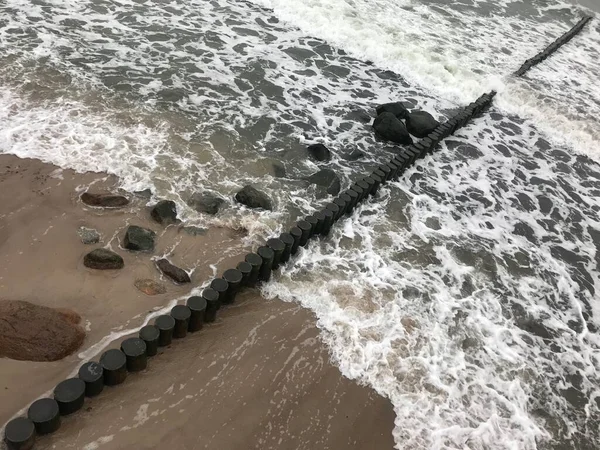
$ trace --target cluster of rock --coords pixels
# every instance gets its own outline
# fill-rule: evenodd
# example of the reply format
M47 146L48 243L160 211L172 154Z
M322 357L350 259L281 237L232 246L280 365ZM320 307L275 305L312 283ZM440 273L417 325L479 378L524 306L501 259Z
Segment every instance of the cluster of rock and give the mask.
M191 208L200 213L211 215L216 215L223 208L227 205L227 201L218 195L208 191L193 193L188 200L187 203ZM239 203L249 208L254 209L273 210L273 203L269 196L250 185L246 185L239 191L235 194L235 200Z
M404 144L409 145L413 143L411 135L417 138L425 138L436 129L439 123L432 115L425 111L416 110L410 111L400 102L394 102L381 105L376 108L377 116L373 123L373 127L376 133L380 138L399 144Z
M438 127L439 123L432 115L425 111L417 110L410 111L400 102L382 104L376 108L377 116L373 123L373 127L376 133L380 138L399 144L409 145L413 143L413 136L420 139L426 137ZM339 177L333 170L324 167L306 179L309 183L318 186L328 195L339 195L341 185ZM318 162L329 162L332 157L331 151L322 143L308 145L307 151L310 158ZM364 157L364 153L359 150L355 150L344 158L349 161L355 161Z
M135 225L131 225L126 229L123 241L123 248L133 252L144 252L151 253L155 250L156 233L152 230ZM98 248L85 255L83 262L86 267L98 270L118 270L124 268L124 259L117 253L106 248ZM89 206L107 208L119 208L128 205L130 201L126 197L112 194L94 194L85 192L80 199ZM178 223L177 210L175 202L168 200L162 200L152 207L150 215L155 222L164 226ZM162 273L176 283L190 283L191 279L186 271L174 265L164 258L157 261L156 266ZM151 280L137 280L136 285L141 291L152 295L164 293L164 288ZM95 230L81 227L78 231L83 243L89 244L99 242L99 235Z

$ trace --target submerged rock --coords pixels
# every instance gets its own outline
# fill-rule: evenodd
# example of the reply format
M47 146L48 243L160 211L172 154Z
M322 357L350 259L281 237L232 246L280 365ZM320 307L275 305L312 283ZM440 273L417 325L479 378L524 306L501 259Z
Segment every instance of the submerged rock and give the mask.
M400 102L395 102L391 103L388 103L377 106L376 111L378 116L385 112L391 113L399 119L405 119L409 112L407 108Z
M155 263L161 272L172 280L179 284L192 282L189 275L182 269L172 264L166 259L162 258Z
M147 295L152 296L166 293L167 289L163 284L154 281L150 279L137 279L134 283L135 287L139 290Z
M312 184L326 188L327 193L331 195L335 195L339 194L341 186L340 179L334 171L330 169L322 169L314 174L307 178L307 181Z
M272 164L273 174L276 178L285 178L287 174L286 169L283 163L276 161L275 160Z
M192 236L201 236L206 235L208 231L207 229L195 226L185 226L184 228L183 226L183 231Z
M151 212L151 217L157 222L163 225L173 224L177 223L177 211L175 202L168 200L162 200L156 204L153 208Z
M271 200L267 195L253 187L248 185L241 190L237 193L235 197L238 202L248 207L253 208L261 208L267 210L272 210L272 204Z
M82 202L90 206L98 207L115 208L119 208L128 205L129 201L126 197L118 195L110 194L96 194L85 192L80 196Z
M219 211L220 207L225 203L225 200L211 193L205 191L203 192L197 192L192 195L187 202L189 206L198 212L207 214L212 215L216 215Z
M100 249L96 249L85 255L84 260L84 265L89 268L101 270L111 270L122 269L124 266L123 258L119 255L107 249L101 248Z
M307 149L309 153L312 157L318 161L331 161L331 153L328 148L324 145L319 143L320 144L313 144L308 146Z
M409 133L414 136L419 138L423 138L425 137L435 130L435 128L439 125L438 121L434 119L432 115L425 111L412 111L408 116L406 120L406 127Z
M350 153L350 154L345 157L346 160L351 161L356 161L365 157L365 153L360 150L356 149Z
M87 245L88 244L94 244L100 242L100 236L97 230L81 226L77 231L77 233L80 238L82 243Z
M156 234L154 231L134 225L132 225L127 228L124 239L124 247L129 250L136 251L144 251L149 252L154 251Z
M152 196L152 190L148 188L146 189L134 192L134 194L138 197L144 199L150 199Z
M388 112L384 112L375 119L373 126L375 131L381 138L400 144L411 144L412 140L405 126L394 114Z
M78 324L81 316L70 310L59 310L34 304L24 301L1 300L0 305L0 356L17 360L38 361L54 361L64 358L78 349L81 345L85 337L85 332Z

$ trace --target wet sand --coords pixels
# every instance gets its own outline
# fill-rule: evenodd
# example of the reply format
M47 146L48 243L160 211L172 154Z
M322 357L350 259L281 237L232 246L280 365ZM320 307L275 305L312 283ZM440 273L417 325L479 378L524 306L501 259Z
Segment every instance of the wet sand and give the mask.
M295 305L262 299L256 290L248 290L230 307L222 311L216 323L170 347L150 361L147 371L131 375L123 385L107 389L99 398L87 400L83 410L63 420L63 427L53 436L38 439L37 448L118 449L122 448L241 449L258 448L393 449L392 431L394 415L389 401L347 379L329 361L327 350L319 339L314 316ZM105 337L112 332L138 327L149 312L168 305L173 299L189 295L191 289L213 278L213 266L219 273L237 263L245 252L238 231L216 227L199 236L191 236L179 224L165 228L149 220L148 200L127 194L133 203L121 210L92 209L79 202L79 195L91 184L90 191L117 191L116 179L102 174L78 174L36 161L0 154L0 253L0 300L20 300L51 307L72 309L81 315L88 335L79 352L57 362L34 362L0 359L0 387L2 391L1 424L70 374L81 364L80 356L118 347L118 341L110 343ZM153 254L133 254L119 247L127 224L141 225L157 232L157 248ZM119 271L94 271L82 266L83 256L92 249L107 246L125 258L125 268ZM191 285L178 286L160 277L151 257L168 254L174 263L186 269L194 268ZM133 286L137 278L150 278L167 286L167 293L148 297ZM84 245L75 232L81 226L98 229L104 239L98 245Z

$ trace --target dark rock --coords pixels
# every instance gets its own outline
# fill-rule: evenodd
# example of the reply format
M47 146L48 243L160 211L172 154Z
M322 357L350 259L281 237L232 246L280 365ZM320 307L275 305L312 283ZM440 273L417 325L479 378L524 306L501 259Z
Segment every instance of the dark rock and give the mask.
M393 114L388 112L384 112L377 117L373 123L373 127L378 135L382 138L399 144L411 144L412 140L404 124Z
M94 229L88 228L82 226L77 230L77 234L78 234L83 244L94 244L100 242L100 236L98 232Z
M86 192L80 196L82 202L90 206L98 207L117 208L125 206L129 204L129 200L123 196L111 194L94 194Z
M107 270L122 269L124 266L123 258L119 255L107 249L102 248L96 249L84 256L84 265L89 268L103 270Z
M394 103L389 103L377 106L376 111L378 116L385 112L391 113L399 119L405 119L409 113L406 107L400 102L392 102Z
M177 222L177 211L175 202L168 200L162 200L156 204L153 208L151 212L151 217L157 222L163 225L173 224Z
M166 259L161 259L156 262L157 267L162 271L162 273L177 283L187 283L191 282L189 275L182 269L177 267L172 264Z
M324 145L319 143L320 144L312 144L307 147L309 153L312 157L318 161L331 161L331 154L328 148Z
M273 172L274 176L278 178L285 178L287 174L286 171L284 164L280 162L276 161L275 160L272 164Z
M213 215L217 214L220 208L225 202L225 200L215 195L208 192L195 192L190 198L187 203L192 208L196 211L202 213Z
M253 208L261 208L267 210L272 210L272 203L270 199L267 195L251 186L247 185L241 190L237 193L235 197L238 202L248 207Z
M13 301L3 299L0 304L0 356L17 360L40 361L55 361L63 358L77 350L83 342L85 337L85 332L78 324L81 319L78 314L70 310L62 310L37 305L24 301Z
M328 194L333 195L339 194L341 186L340 179L334 171L330 169L323 169L307 178L307 180L309 183L318 185L326 188Z
M347 156L346 157L345 159L349 161L356 161L365 157L365 153L359 150L355 150Z
M151 230L140 227L131 224L126 231L124 241L124 247L133 251L145 251L149 252L154 250L156 233Z
M439 124L439 122L433 118L433 116L427 112L423 111L412 111L406 119L406 128L410 134L419 138L424 138L430 133L434 131Z

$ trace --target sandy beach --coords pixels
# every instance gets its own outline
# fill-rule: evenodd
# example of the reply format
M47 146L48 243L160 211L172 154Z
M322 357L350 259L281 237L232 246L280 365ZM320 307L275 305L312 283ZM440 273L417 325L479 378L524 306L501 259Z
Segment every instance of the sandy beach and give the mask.
M106 389L102 395L86 402L83 410L64 419L61 429L53 435L39 438L35 448L74 448L83 449L158 448L164 445L184 449L311 448L334 449L393 449L392 433L394 414L389 401L343 377L330 362L327 349L320 340L313 315L294 304L263 300L257 290L246 290L234 305L220 311L217 322L161 351L142 373L131 375L123 385ZM0 420L2 424L76 370L87 355L96 361L104 348L118 348L124 330L139 328L148 313L168 305L173 299L186 297L191 290L240 261L249 249L242 247L239 231L217 227L195 235L186 231L182 225L161 226L150 219L147 198L123 192L131 201L124 209L102 209L86 207L79 199L82 192L118 192L117 180L104 174L79 174L37 161L0 155L0 200L4 208L0 217L0 248L4 258L0 266L0 301L22 300L38 305L69 310L79 315L86 334L82 347L66 358L51 362L20 361L1 358L0 384L3 390ZM124 231L129 224L145 227L157 232L157 246L153 253L131 253L121 247ZM86 268L82 262L86 252L106 246L123 257L126 267L117 271L99 271ZM160 275L151 257L167 255L175 265L193 271L190 285L176 285ZM148 296L133 285L139 279L153 280L166 288L166 293ZM97 229L101 236L99 244L82 244L76 232L81 227ZM120 338L111 343L110 334Z

